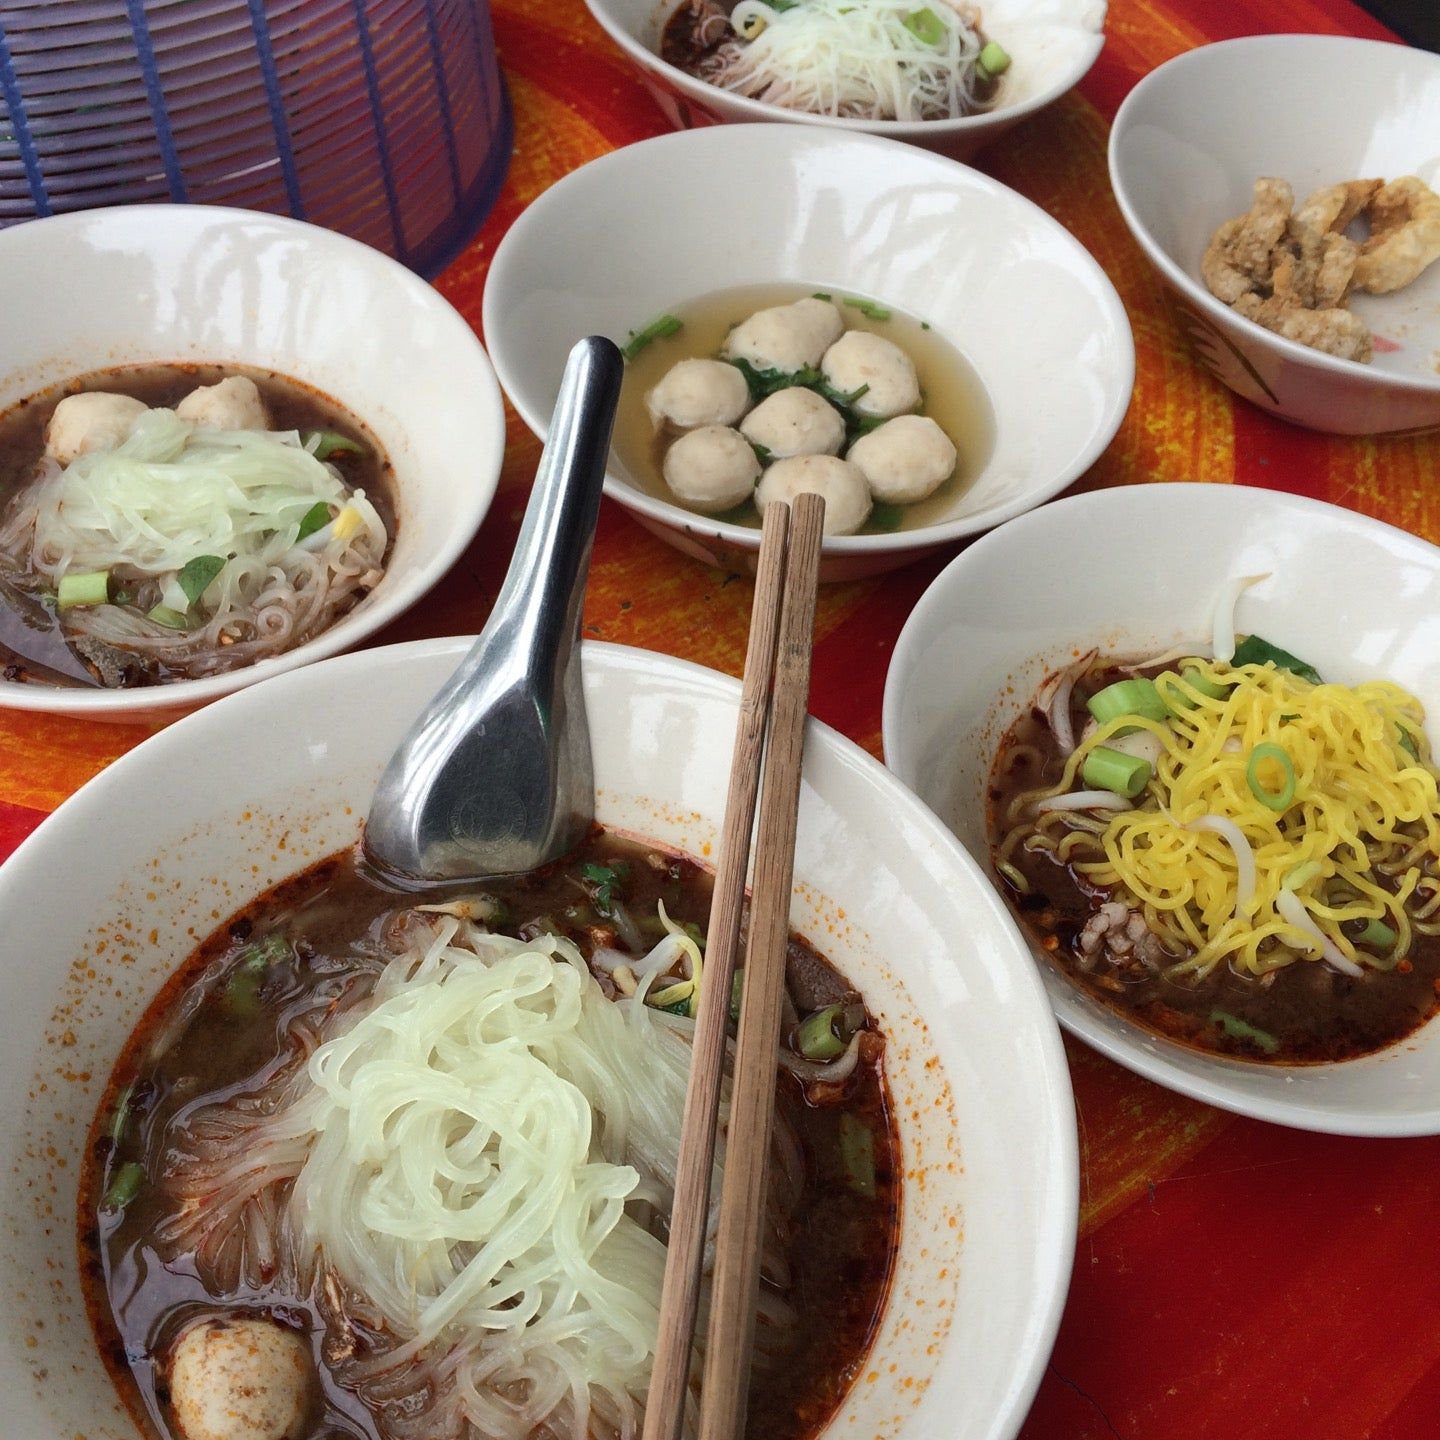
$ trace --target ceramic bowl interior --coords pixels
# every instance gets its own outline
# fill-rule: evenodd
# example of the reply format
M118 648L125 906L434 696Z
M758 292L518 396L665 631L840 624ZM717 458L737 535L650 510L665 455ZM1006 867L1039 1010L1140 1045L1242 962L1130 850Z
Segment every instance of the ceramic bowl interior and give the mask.
M1089 70L1104 45L1103 26L1107 7L1103 0L990 0L983 8L984 33L1004 45L1013 58L993 110L955 119L911 123L831 118L807 114L720 90L660 59L661 34L680 0L586 0L592 15L637 67L646 83L661 87L658 97L673 120L682 124L695 115L722 121L767 120L855 130L903 139L956 154L966 154L1022 118L1046 106L1075 86Z
M10 1321L0 1332L0 1367L9 1433L134 1440L95 1350L78 1295L74 1208L78 1161L93 1111L124 1038L151 996L202 936L269 884L354 841L382 766L424 702L452 672L470 642L452 639L363 652L285 676L182 721L120 760L46 821L0 872L0 1022L6 1042L0 1049L0 1157L9 1180L0 1199L0 1280L10 1301ZM954 838L875 761L817 724L807 742L793 921L862 989L888 1037L887 1068L906 1176L898 1272L870 1362L827 1433L856 1440L1003 1440L1016 1434L1049 1352L1069 1276L1076 1214L1076 1136L1067 1072L1057 1030L1022 943L1000 903ZM716 673L640 651L588 645L584 664L602 823L710 858L719 832L740 686Z
M1268 573L1241 601L1236 624L1310 660L1326 678L1345 683L1386 676L1411 690L1426 705L1433 740L1440 736L1440 550L1398 530L1332 506L1271 492L1179 483L1108 490L1056 502L976 543L940 574L913 613L898 643L887 682L883 720L886 760L988 868L982 792L1000 740L1047 674L1094 645L1114 655L1156 654L1176 644L1209 639L1217 595L1227 578ZM1387 1051L1342 1063L1295 1067L1260 1064L1205 1054L1153 1035L1091 999L1048 962L1037 945L1033 951L1062 1025L1121 1063L1181 1093L1248 1115L1309 1129L1356 1134L1430 1134L1440 1130L1440 1023L1431 1023ZM1117 536L1132 537L1121 563L1107 563Z
M925 320L971 363L996 417L990 460L938 523L918 529L826 539L826 556L911 558L925 548L984 530L1055 495L1093 464L1123 419L1133 384L1134 348L1126 315L1112 284L1086 250L1037 206L982 174L919 150L867 136L797 127L728 126L652 139L593 161L554 185L521 215L496 252L484 298L485 331L502 385L531 430L544 434L568 350L578 336L595 332L617 338L706 294L740 286L792 282L839 294L869 297ZM758 549L759 531L694 513L640 490L613 455L606 492L651 525L743 552ZM1033 423L1040 404L1047 423Z
M1118 116L1111 147L1111 176L1123 213L1153 263L1204 314L1227 317L1229 309L1211 295L1200 276L1200 259L1214 231L1225 219L1246 212L1257 176L1278 176L1293 185L1297 204L1314 189L1352 178L1415 176L1440 189L1440 56L1401 45L1322 36L1281 35L1250 38L1190 50L1156 70L1137 86ZM1440 265L1433 266L1409 286L1388 296L1354 295L1352 307L1379 337L1372 366L1335 359L1254 326L1247 327L1256 343L1323 370L1394 381L1440 391Z
M117 720L147 719L194 707L263 678L350 647L411 606L441 577L473 537L486 513L498 482L504 439L503 405L490 363L471 329L433 289L397 263L354 241L286 218L197 206L133 206L31 222L0 233L0 306L7 318L6 350L0 370L0 409L81 373L154 361L241 363L284 373L336 399L370 427L394 464L398 526L388 572L373 593L332 627L289 653L222 676L133 690L61 689L0 681L0 705Z

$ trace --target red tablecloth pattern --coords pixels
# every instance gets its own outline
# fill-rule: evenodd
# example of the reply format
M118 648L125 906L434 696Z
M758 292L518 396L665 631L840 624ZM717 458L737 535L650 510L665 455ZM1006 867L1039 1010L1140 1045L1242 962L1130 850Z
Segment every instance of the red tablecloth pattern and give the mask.
M1440 1140L1369 1142L1310 1136L1236 1118L1166 1093L1069 1041L1084 1164L1081 1223L1072 1290L1054 1355L1025 1431L1025 1440L1425 1440L1440 1436L1440 1274L1428 1257L1440 1191ZM1332 500L1440 542L1440 436L1374 441L1317 436L1285 425L1236 399L1192 362L1163 305L1159 285L1125 229L1109 189L1104 153L1110 118L1134 82L1171 56L1209 41L1252 33L1302 31L1390 38L1374 20L1345 0L1113 0L1103 55L1079 91L1008 134L979 165L1039 203L1077 235L1114 278L1134 323L1138 359L1135 398L1119 435L1079 488L1176 479L1267 486ZM492 0L500 48L517 115L516 151L507 185L488 224L437 285L477 329L489 258L518 212L559 177L600 153L662 131L660 116L578 0ZM747 581L701 568L650 536L607 501L602 515L585 615L587 633L739 673L751 590ZM881 687L894 641L913 604L943 562L934 560L885 578L826 589L819 607L813 711L879 755ZM149 732L0 712L0 856L7 854L68 794ZM504 571L539 449L512 413L501 493L481 534L443 586L380 642L477 630Z

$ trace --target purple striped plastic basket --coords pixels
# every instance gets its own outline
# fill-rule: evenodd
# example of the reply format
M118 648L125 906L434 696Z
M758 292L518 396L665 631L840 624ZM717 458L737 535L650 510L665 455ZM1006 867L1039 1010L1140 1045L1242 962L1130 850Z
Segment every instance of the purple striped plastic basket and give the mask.
M460 248L492 205L508 164L512 138L510 110L497 62L487 0L0 0L0 225L66 211L128 202L177 200L283 212L358 238L425 273L434 273Z

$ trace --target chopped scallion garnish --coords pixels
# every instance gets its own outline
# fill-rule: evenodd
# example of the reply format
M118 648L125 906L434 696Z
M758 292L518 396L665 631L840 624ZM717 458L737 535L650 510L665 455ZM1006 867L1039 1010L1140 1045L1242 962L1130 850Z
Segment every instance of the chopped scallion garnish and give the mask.
M1111 791L1128 799L1136 798L1150 781L1153 772L1151 764L1141 757L1133 756L1099 745L1087 755L1082 768L1082 778L1088 788Z
M898 530L904 518L904 511L903 507L885 502L880 502L873 505L868 521L876 530L887 533Z
M1279 1048L1279 1042L1276 1037L1225 1010L1216 1008L1210 1012L1210 1022L1219 1027L1228 1039L1248 1042L1267 1054L1274 1054Z
M839 1117L839 1145L841 1162L847 1184L852 1191L872 1200L876 1194L876 1178L874 1136L865 1121L851 1111L845 1111Z
M993 80L1003 74L1011 65L1012 59L1008 52L997 42L989 41L982 49L976 63L982 79Z
M626 360L633 360L642 350L656 339L668 337L683 329L683 323L676 315L664 314L639 331L631 331L622 352Z
M56 603L58 609L63 610L75 607L102 605L109 602L110 571L97 571L62 576L58 582Z
M128 1162L119 1167L106 1192L104 1199L104 1208L111 1211L124 1209L137 1196L145 1178L144 1167L135 1162Z
M1285 750L1276 744L1265 742L1253 747L1247 762L1246 771L1247 784L1253 796L1268 808L1278 813L1287 809L1295 798L1297 778L1293 763ZM1267 782L1274 772L1271 766L1279 769L1279 783L1276 787ZM1267 767L1268 775L1262 777L1261 766Z
M186 615L172 608L158 603L146 614L149 620L166 628L177 630L185 630L189 628L189 621Z
M814 1061L824 1061L837 1058L845 1052L851 1038L844 1017L845 1006L832 1004L809 1015L799 1025L796 1035L796 1049L804 1058Z
M875 302L859 297L846 297L844 303L847 307L855 309L870 319L883 322L892 318L891 310ZM920 12L930 14L930 11Z
M1357 938L1360 943L1386 952L1395 946L1398 938L1396 931L1388 925L1377 919L1369 919Z
M324 461L337 454L364 454L366 448L359 442L339 432L322 430L307 433L303 438L304 447L317 459Z

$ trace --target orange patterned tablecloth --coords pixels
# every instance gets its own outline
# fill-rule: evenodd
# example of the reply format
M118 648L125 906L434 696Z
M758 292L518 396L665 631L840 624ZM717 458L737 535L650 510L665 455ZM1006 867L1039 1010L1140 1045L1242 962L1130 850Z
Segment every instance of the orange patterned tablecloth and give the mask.
M1174 1096L1067 1041L1078 1104L1084 1173L1080 1233L1070 1300L1050 1367L1023 1435L1029 1440L1428 1440L1440 1435L1440 1271L1428 1262L1440 1182L1440 1140L1366 1142L1311 1136L1239 1119ZM1349 0L1112 0L1106 51L1080 91L1005 136L980 166L1044 206L1082 240L1114 278L1133 320L1139 361L1134 401L1122 430L1081 487L1178 479L1269 486L1326 498L1440 541L1440 437L1375 441L1332 438L1292 429L1243 404L1192 363L1162 304L1159 285L1125 229L1108 187L1104 150L1110 117L1133 83L1164 60L1207 41L1263 31L1386 34ZM528 202L570 169L607 150L661 131L660 116L577 0L493 0L499 44L517 114L516 154L500 204L479 236L439 280L439 288L478 329L486 267L505 228ZM741 667L750 585L684 559L605 503L585 613L589 635L673 653L736 674ZM900 626L941 561L877 580L826 589L820 605L813 710L878 755L882 680ZM0 712L0 855L6 854L51 808L148 732ZM475 631L484 620L511 548L539 447L512 415L502 489L481 535L440 590L380 640Z

